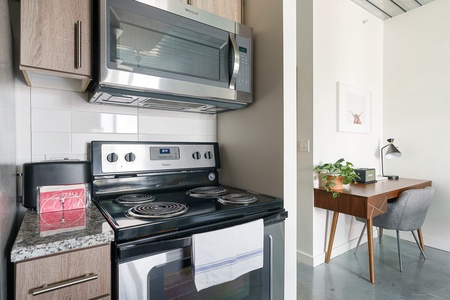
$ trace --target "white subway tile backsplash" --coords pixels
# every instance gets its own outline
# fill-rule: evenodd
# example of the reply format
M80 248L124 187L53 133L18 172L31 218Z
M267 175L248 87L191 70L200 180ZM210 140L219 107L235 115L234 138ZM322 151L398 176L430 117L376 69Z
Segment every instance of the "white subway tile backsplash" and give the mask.
M16 99L15 103L16 137L16 161L17 165L22 165L23 163L30 162L31 158L31 122L30 109L31 111L30 102L30 88L20 81L16 79L15 84L15 95Z
M92 140L154 141L215 142L217 138L215 115L209 115L145 109L134 107L128 107L97 105L88 103L88 94L48 88L28 87L22 83L16 86L17 107L16 105L18 146L17 156L22 162L47 160L52 159L79 159L84 160L89 158L89 145Z
M138 140L137 134L99 134L77 133L72 133L72 153L77 154L87 154L88 152L90 142L96 140L101 140L106 141L104 140L117 141L134 141Z
M133 115L116 114L106 113L92 112L88 112L72 111L72 132L81 133L107 133L130 134L138 134L137 120L137 116Z
M45 156L45 160L87 160L87 156L86 154L82 154L64 153L53 153L51 154L46 154Z
M70 117L70 111L68 110L39 109L33 108L31 110L31 120L32 132L71 132Z
M199 115L198 117L196 116L190 119L190 135L217 135L216 120L215 116L203 115Z
M165 135L178 134L184 135L188 135L190 126L188 116L182 117L175 115L174 117L166 116L159 114L154 115L139 115L139 133L142 134Z
M190 140L190 136L188 135L174 134L169 135L167 134L160 134L162 135L156 134L140 134L139 136L139 140L142 141L152 141L173 142L189 142Z
M184 135L139 135L139 140L142 141L151 141L172 142L217 142L217 140L215 136L206 136Z
M189 143L190 142L217 142L217 137L215 136L196 135L195 135L190 135Z
M46 159L45 160L45 155L41 154L42 155L32 155L31 158L31 162L36 162L45 161ZM27 162L29 162L28 160Z
M62 90L33 87L31 89L31 107L36 108L57 109L70 110L70 100L71 92Z
M49 132L33 132L32 137L32 155L42 155L56 153L60 154L63 153L71 153L71 133Z

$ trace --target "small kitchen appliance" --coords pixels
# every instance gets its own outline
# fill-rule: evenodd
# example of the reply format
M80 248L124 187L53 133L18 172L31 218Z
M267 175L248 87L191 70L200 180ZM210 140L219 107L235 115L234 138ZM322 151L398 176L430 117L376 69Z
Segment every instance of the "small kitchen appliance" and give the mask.
M284 281L284 220L287 216L282 199L223 185L219 181L219 143L195 143L92 141L91 152L93 173L92 198L113 229L115 233L113 271L114 298L123 299L283 299ZM192 234L211 232L251 222L260 219L264 221L264 266L228 282L199 291L195 289L191 259Z
M23 163L23 174L24 178L23 195L23 206L29 209L35 210L37 207L37 200L38 188L41 186L70 185L84 183L88 183L92 181L91 165L89 161L62 160L54 161L47 161L27 163Z
M90 88L89 101L91 103L140 107L145 108L214 114L229 110L243 108L253 102L252 71L252 63L253 51L252 47L253 31L250 27L221 17L179 1L163 0L95 0L94 11L94 55L96 63L94 67L94 80Z

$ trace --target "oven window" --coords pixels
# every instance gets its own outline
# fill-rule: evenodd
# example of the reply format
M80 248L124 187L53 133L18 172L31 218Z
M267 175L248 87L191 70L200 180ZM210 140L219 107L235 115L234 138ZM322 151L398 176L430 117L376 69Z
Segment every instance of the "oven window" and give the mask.
M232 281L211 287L197 292L194 281L194 273L190 263L190 258L180 262L174 262L154 268L150 273L149 280L149 291L150 299L161 299L170 300L175 299L179 300L186 299L197 299L201 300L208 299L231 299L235 300L248 299L263 299L263 293L264 289L262 277L263 269L253 271L243 275Z
M195 286L194 273L191 263L191 246L177 247L172 249L159 251L152 253L137 251L135 257L124 258L118 265L118 287L117 292L120 299L148 299L152 300L173 299L182 300L180 299L201 300L209 299L220 300L258 300L283 299L277 291L277 299L272 296L276 291L272 283L281 281L282 286L283 272L279 269L275 270L276 266L271 264L278 259L272 254L281 252L277 252L278 247L274 247L273 238L269 233L264 235L264 258L263 267L243 275L231 281L204 289L198 292ZM277 272L277 278L273 278L273 272ZM275 262L280 266L285 262Z

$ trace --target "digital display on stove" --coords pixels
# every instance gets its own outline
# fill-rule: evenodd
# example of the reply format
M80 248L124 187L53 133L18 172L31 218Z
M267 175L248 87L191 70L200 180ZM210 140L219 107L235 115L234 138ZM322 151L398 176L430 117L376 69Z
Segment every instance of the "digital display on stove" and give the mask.
M170 149L168 148L160 148L160 154L170 154Z
M179 147L150 147L150 159L153 160L179 160L180 158L180 151Z

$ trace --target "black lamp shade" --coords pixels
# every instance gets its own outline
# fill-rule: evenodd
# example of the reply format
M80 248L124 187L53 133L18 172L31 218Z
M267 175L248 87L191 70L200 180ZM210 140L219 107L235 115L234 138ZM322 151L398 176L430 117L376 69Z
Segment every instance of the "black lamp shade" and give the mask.
M395 175L384 175L384 157L388 158L388 159L401 157L403 155L402 154L393 144L394 139L393 138L389 138L388 140L387 138L388 144L382 147L380 151L381 156L382 176L387 178L391 180L395 180L399 179L399 176ZM383 155L383 149L384 149L387 148L385 155Z
M397 158L402 156L402 154L393 144L389 144L386 152L385 157L389 159L393 158Z

